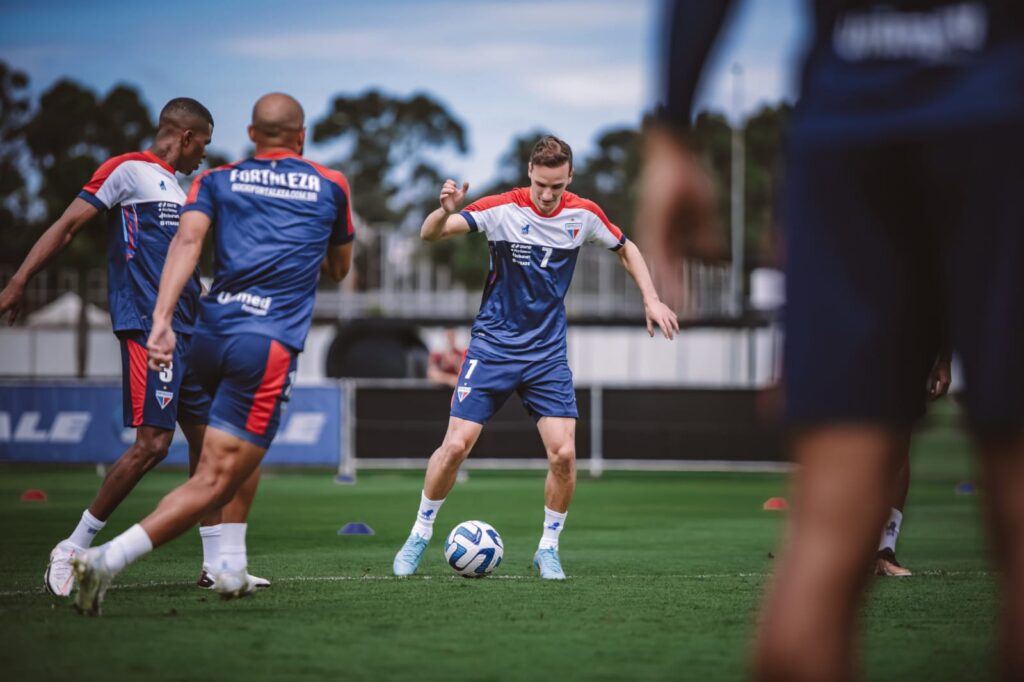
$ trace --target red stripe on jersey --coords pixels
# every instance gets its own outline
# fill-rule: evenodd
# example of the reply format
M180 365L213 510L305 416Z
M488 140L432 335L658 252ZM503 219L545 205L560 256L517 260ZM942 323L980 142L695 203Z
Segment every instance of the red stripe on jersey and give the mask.
M346 177L339 171L321 165L305 158L301 159L310 165L324 178L338 185L341 189L346 199L346 217L347 235L353 235L352 205L349 185Z
M512 204L519 206L536 210L530 198L528 188L518 188L498 195L486 196L475 201L462 210L472 212L480 212L503 205Z
M129 357L129 387L132 410L132 426L137 427L142 425L148 371L147 364L148 360L146 348L132 340L126 340Z
M122 164L129 161L140 161L157 164L173 175L175 170L164 161L147 150L146 152L133 152L113 157L105 162L97 169L88 183L83 187L83 191L95 195L113 172Z
M472 203L462 210L473 212L479 212L500 206L510 204L531 209L540 216L544 218L554 218L564 209L583 209L597 216L616 239L621 241L623 232L609 220L601 208L594 202L567 191L563 193L559 206L551 214L543 214L534 205L529 193L529 188L518 188L502 194L484 197Z
M209 175L212 171L212 169L203 172L193 181L190 187L189 192L186 198L186 204L190 204L195 202L203 179Z
M263 435L266 431L283 388L291 362L291 354L284 346L275 340L271 340L264 374L259 387L255 393L252 405L248 414L245 429L257 435Z

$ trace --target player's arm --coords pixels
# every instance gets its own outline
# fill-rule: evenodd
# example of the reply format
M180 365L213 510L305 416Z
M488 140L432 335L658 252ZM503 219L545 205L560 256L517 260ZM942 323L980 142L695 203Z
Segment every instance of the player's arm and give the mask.
M86 224L100 212L97 207L80 198L75 198L60 217L41 235L9 282L0 293L0 316L9 311L9 323L13 324L20 313L26 286L29 280L56 254L63 249Z
M152 317L153 327L148 341L149 363L152 369L160 369L171 362L175 345L175 336L171 326L174 312L184 286L191 279L200 258L203 242L211 224L211 217L200 211L187 211L181 215L179 227L169 247L161 277L158 295Z
M685 138L690 125L693 99L708 55L733 2L729 0L710 2L703 0L676 0L668 5L669 36L661 58L662 97L653 121L646 123L644 133L644 165L640 185L640 195L635 223L641 243L652 258L653 269L660 289L672 306L679 306L685 298L683 283L678 276L680 259L685 255L711 255L722 251L721 236L716 224L716 203L712 182L688 147Z
M336 245L328 244L327 252L321 266L321 272L337 282L341 282L347 275L351 268L353 253L353 242L347 242L349 243Z
M437 241L461 234L467 233L471 231L468 221L458 213L469 187L469 183L465 181L460 189L453 180L447 179L442 187L440 195L440 207L426 217L421 228L421 238L425 241Z
M665 338L672 339L679 328L678 320L676 314L660 300L641 252L632 241L626 240L623 246L616 251L624 268L637 285L642 295L646 320L646 326L650 336L654 336L654 324L660 328Z

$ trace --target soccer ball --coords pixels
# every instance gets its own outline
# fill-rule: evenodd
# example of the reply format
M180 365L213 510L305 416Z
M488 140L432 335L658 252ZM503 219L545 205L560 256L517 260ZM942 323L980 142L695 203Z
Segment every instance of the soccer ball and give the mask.
M479 521L467 521L457 525L449 534L445 542L444 549L445 558L455 572L465 577L479 578L487 576L500 565L503 554L503 543L497 531L489 524Z

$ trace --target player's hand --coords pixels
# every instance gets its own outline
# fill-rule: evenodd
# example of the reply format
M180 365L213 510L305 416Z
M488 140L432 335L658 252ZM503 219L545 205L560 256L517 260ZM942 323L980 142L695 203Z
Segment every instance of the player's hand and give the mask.
M12 326L21 314L24 298L24 286L13 280L12 279L0 293L0 319L5 313L9 313L8 323Z
M677 315L666 305L660 301L656 301L649 303L645 303L646 326L649 334L653 339L654 333L654 326L657 325L661 330L666 339L673 339L675 334L679 329L679 325Z
M469 189L469 183L465 181L460 189L454 180L449 179L443 184L440 195L440 205L447 213L451 214L457 212L461 206Z
M162 370L171 365L176 341L175 334L170 325L165 322L155 322L147 343L149 360L148 364L151 369L158 371Z
M928 395L931 400L937 399L947 394L951 381L951 362L949 358L939 357L936 362L929 377L928 388Z
M642 251L650 257L652 277L661 296L673 310L683 310L686 302L686 290L682 265L684 257L711 258L722 254L724 249L717 223L716 199L712 181L694 156L677 135L652 125L644 133L644 161L636 219L634 224Z

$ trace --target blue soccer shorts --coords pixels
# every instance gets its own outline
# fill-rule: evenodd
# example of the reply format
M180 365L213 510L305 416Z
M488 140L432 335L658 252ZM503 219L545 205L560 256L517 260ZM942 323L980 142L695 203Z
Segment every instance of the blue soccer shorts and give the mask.
M212 397L208 425L264 448L269 447L279 427L283 405L288 401L297 362L297 352L276 340L257 334L215 335L195 334L188 358L200 384Z
M1024 134L1019 126L993 125L984 130L940 131L884 140L868 138L858 141L794 136L789 143L783 200L783 223L787 232L787 293L784 368L787 416L794 425L844 422L908 425L922 412L927 377L939 339L948 339L962 363L966 388L964 402L969 423L977 433L1003 431L1024 426L1024 266L1024 204L1019 200L1024 183Z
M481 424L485 424L502 406L513 391L518 393L523 405L534 420L544 417L557 417L578 418L572 374L565 357L535 361L511 359L496 359L476 353L471 345L462 366L457 385L452 396L451 416Z
M148 333L141 330L129 330L116 332L121 348L122 371L123 420L126 427L150 426L173 431L176 421L185 424L205 424L211 401L189 368L186 357L192 339L189 335L178 334L171 365L163 370L153 370L149 368L147 347Z

